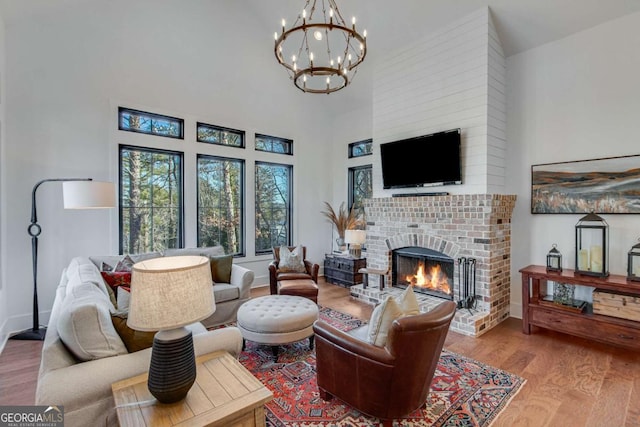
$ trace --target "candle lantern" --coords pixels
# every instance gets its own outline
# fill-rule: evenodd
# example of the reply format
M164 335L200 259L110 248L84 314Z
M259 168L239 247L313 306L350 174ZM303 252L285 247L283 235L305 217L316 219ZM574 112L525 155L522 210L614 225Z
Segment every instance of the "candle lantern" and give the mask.
M562 254L558 250L556 244L552 244L552 249L548 252L547 257L547 272L562 272Z
M576 273L593 276L604 277L609 275L608 253L609 251L609 234L608 225L604 219L592 212L579 220L575 227L575 237L576 241L575 252L575 269Z
M631 249L628 253L628 257L627 280L634 281L640 281L640 243L637 243ZM640 242L640 238L637 240Z

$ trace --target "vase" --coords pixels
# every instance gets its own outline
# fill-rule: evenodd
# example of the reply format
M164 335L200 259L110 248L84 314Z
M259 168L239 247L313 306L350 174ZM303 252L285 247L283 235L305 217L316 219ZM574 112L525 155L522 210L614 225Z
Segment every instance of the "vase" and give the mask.
M339 251L344 252L346 249L346 244L343 237L340 237L336 239L337 246L338 244Z

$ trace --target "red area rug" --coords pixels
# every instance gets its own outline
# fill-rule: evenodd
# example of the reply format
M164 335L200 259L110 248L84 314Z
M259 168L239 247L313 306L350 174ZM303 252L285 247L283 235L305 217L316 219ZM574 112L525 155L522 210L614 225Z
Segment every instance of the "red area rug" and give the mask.
M315 369L315 352L309 351L308 340L281 347L278 363L274 362L271 348L247 341L247 347L240 357L240 362L274 393L274 399L266 405L267 427L369 427L379 425L379 420L363 414L336 398L328 402L323 401L318 394ZM444 350L438 365L427 401L427 408L416 411L394 422L395 427L422 426L466 426L488 426L515 396L525 382L522 378L451 352ZM366 323L360 320L328 308L321 308L319 318L342 330L348 330Z

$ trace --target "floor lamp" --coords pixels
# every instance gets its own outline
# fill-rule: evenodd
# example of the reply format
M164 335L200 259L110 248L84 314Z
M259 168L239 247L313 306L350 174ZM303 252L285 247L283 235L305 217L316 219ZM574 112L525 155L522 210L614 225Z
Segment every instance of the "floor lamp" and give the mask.
M79 209L108 208L115 207L115 189L113 183L92 181L92 178L60 178L56 179L47 179L40 181L33 186L32 193L31 222L27 230L31 237L33 280L33 325L31 329L12 336L11 339L26 340L43 340L47 329L39 326L39 311L38 306L37 281L38 238L41 233L41 227L37 222L36 192L41 185L46 182L63 182L64 209Z

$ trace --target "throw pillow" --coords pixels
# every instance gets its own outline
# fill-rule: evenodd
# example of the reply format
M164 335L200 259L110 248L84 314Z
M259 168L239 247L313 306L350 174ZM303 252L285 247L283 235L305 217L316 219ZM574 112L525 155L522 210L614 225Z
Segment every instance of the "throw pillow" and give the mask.
M223 256L210 256L210 264L212 279L214 283L224 283L229 284L231 280L231 273L233 261L233 255L225 255Z
M155 331L138 331L131 328L127 325L128 314L128 310L124 311L119 310L119 311L111 315L111 319L115 328L127 349L129 353L131 353L151 347L153 344L153 340L156 333Z
M279 250L279 254L280 260L278 264L278 269L282 272L298 272L302 273L307 271L306 270L302 257L302 247L300 246L295 247L291 252L287 246L281 246Z
M117 296L116 294L117 303L116 308L120 311L129 309L130 301L130 287L126 286L121 286L117 288Z
M113 271L113 267L105 262L102 262L101 265L100 271L109 272Z
M368 339L369 343L381 347L385 345L390 327L394 320L402 316L403 313L401 308L392 296L388 296L385 300L374 309L370 321L368 331Z
M134 262L132 258L128 255L124 257L118 262L113 270L115 272L131 272Z
M413 286L407 286L404 292L397 298L397 302L405 316L412 315L416 315L420 314L420 310L418 301L413 290Z
M57 322L58 332L61 340L73 355L80 360L84 361L98 359L127 353L127 349L115 329L111 320L109 302L106 296L92 284L83 284L75 288L73 294L66 297L63 302Z

